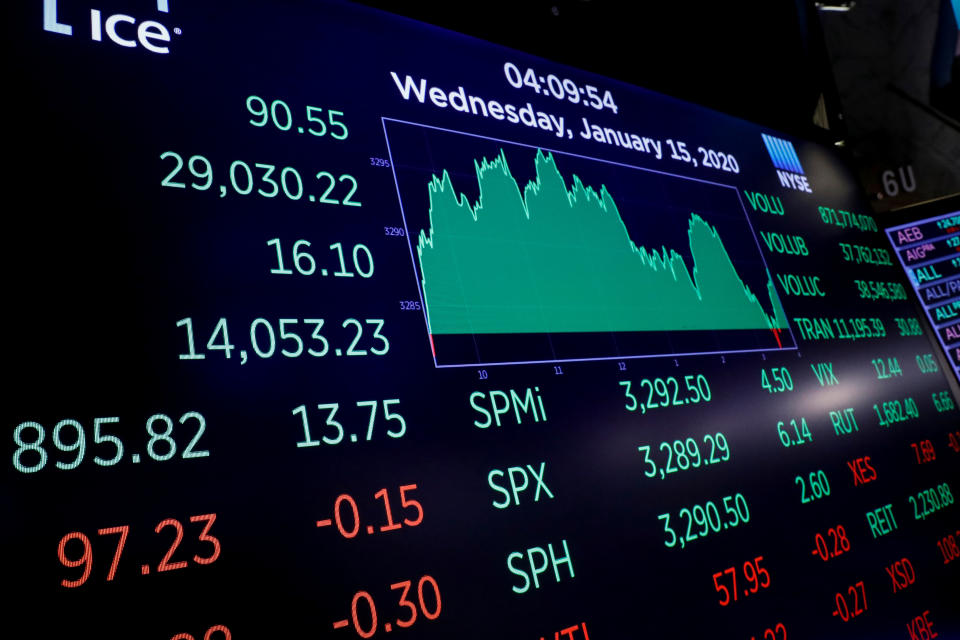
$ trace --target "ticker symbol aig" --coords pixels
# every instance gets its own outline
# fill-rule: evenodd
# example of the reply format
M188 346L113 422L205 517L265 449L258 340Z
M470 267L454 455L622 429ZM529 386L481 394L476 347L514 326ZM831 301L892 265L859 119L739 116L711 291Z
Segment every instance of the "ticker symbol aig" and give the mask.
M169 53L169 44L171 40L171 31L163 24L154 20L140 20L130 15L119 13L104 16L99 9L91 9L89 21L90 39L97 42L103 42L105 36L114 43L122 47L129 48L141 47L153 53L162 54ZM58 9L58 0L44 0L43 13L43 26L46 31L68 36L74 36L74 25L62 22ZM169 13L169 0L157 0L157 11L161 13ZM175 28L172 33L179 34L181 29Z

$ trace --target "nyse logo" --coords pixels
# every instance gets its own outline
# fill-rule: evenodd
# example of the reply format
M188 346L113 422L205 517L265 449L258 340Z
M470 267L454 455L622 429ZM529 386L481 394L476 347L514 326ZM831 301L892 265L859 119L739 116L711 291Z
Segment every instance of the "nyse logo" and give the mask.
M171 31L163 24L155 20L139 20L133 16L120 13L104 16L99 9L91 9L89 26L90 40L103 43L105 36L110 41L122 47L129 48L141 47L155 54L166 54L170 52ZM46 31L67 36L74 36L74 26L60 21L58 14L58 0L44 0L43 13L43 26ZM157 11L164 14L169 14L169 0L157 0ZM180 28L174 28L172 33L180 35Z
M791 142L762 133L762 138L772 162L777 171L781 186L805 192L812 193L811 189L794 147Z

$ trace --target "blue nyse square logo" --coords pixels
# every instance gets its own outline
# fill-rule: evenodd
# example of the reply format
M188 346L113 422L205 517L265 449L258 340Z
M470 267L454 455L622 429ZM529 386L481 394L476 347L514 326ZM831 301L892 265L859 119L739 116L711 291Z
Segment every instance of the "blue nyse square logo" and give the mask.
M804 172L794 147L791 142L762 133L762 137L772 161L776 168L803 175Z
M772 162L777 171L777 175L782 187L809 193L813 193L800 161L795 148L792 142L762 133L762 138Z

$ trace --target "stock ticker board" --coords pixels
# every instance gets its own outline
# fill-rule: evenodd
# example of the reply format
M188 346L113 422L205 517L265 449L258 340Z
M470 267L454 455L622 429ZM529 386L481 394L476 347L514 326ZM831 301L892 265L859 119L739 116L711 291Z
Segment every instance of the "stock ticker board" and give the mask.
M889 227L886 231L912 286L921 303L927 319L936 332L937 338L954 374L960 373L960 321L960 276L960 212L953 212L921 220Z
M902 243L892 249L845 166L829 149L691 104L411 20L340 2L241 2L217 8L182 2L33 1L12 5L8 186L22 196L6 207L7 367L3 488L6 636L222 640L250 638L479 638L601 640L630 638L849 639L960 637L960 432L952 372L901 268ZM936 240L935 251L952 256L951 240Z

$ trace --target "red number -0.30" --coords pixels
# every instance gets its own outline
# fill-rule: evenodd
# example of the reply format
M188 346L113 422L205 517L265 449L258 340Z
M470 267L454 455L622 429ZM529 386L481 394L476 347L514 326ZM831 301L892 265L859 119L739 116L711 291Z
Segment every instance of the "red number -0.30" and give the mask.
M435 620L440 616L442 603L438 584L432 576L424 575L417 581L414 593L413 581L407 580L391 584L390 590L398 593L396 606L397 616L392 622L384 622L383 629L389 633L395 625L401 628L412 627L421 615L428 620ZM373 597L369 592L361 590L352 596L350 618L336 621L332 625L335 630L351 626L359 637L366 639L375 635L380 627L380 617Z

